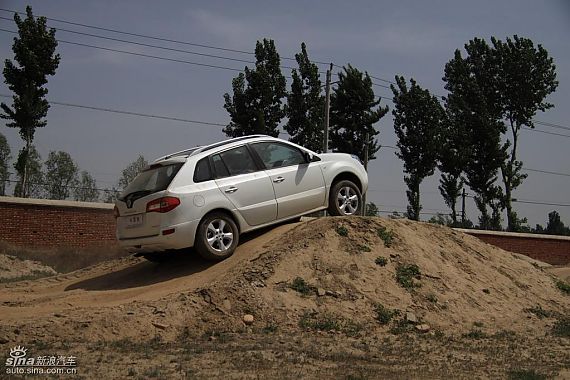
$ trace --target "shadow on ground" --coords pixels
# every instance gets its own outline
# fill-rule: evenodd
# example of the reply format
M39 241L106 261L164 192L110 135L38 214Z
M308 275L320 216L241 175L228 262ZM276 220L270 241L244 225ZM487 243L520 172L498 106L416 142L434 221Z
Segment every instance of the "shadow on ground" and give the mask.
M192 275L203 271L218 264L218 263L206 260L199 256L199 254L192 249L164 253L169 257L161 263L155 263L144 260L133 265L119 270L77 282L66 287L64 291L69 291L77 289L92 291L119 290L147 286L173 279ZM240 236L240 246L245 243L270 231L277 226L272 226Z

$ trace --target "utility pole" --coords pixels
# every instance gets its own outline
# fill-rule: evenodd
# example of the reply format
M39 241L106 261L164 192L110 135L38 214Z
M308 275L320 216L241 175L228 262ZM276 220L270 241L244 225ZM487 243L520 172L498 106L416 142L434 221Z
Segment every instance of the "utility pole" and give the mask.
M462 214L461 218L462 222L462 227L466 226L465 225L465 205L466 195L465 188L463 188L462 193Z
M364 157L364 167L367 173L367 168L369 157L369 134L367 131L365 136ZM362 196L363 203L362 210L362 216L366 216L366 194L365 192Z
M328 153L329 126L329 122L330 100L331 78L333 66L333 63L330 63L330 67L326 74L325 100L324 119L324 136L323 153Z

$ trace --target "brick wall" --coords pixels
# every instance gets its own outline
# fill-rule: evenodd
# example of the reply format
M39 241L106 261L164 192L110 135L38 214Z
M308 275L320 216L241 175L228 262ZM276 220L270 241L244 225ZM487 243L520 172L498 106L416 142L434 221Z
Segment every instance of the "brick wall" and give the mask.
M115 236L115 220L113 216L113 205L109 204L63 201L28 199L9 197L0 197L0 241L4 241L14 245L35 248L70 247L78 247L82 248L98 245L116 245ZM457 230L473 235L486 242L506 250L523 254L554 265L565 265L570 264L570 237L473 230Z
M29 199L10 197L0 197L0 240L16 246L24 246L32 248L75 247L82 248L103 245L116 245L115 236L115 220L113 216L113 205L97 203Z
M554 265L566 265L570 264L570 237L562 236L501 232L461 229L456 229L474 236L489 244L494 245L505 250L526 255L532 258Z

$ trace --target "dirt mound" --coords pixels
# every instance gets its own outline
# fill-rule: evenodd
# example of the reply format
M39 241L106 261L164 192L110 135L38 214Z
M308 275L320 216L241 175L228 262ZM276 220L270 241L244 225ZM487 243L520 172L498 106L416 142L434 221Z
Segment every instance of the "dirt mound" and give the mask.
M54 269L39 262L30 260L23 260L11 255L0 254L0 283L19 281L33 279L54 275L58 273Z
M569 320L570 298L551 275L539 262L495 248L471 236L440 226L403 220L355 217L351 218L322 218L300 223L288 224L244 236L234 256L218 264L205 261L191 251L175 255L170 262L154 264L132 256L105 262L84 269L36 280L0 284L0 347L4 349L18 345L30 347L40 355L66 350L82 359L82 372L90 377L123 378L137 374L143 377L188 378L198 373L203 377L266 378L378 377L379 372L389 377L415 378L419 372L433 378L506 377L511 373L567 376ZM111 376L108 367L121 369Z

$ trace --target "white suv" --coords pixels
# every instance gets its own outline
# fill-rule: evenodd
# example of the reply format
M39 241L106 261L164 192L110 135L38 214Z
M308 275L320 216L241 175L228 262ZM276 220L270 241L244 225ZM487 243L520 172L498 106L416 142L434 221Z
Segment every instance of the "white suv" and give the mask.
M366 192L368 184L367 173L357 157L341 153L318 154L295 144L268 136L255 135L231 139L203 147L199 147L161 157L151 164L128 185L115 204L115 215L117 219L117 239L122 247L153 260L159 260L161 251L193 247L206 259L221 260L230 256L237 247L239 234L287 220L298 218L302 215L325 209L332 215L352 215L360 213L362 206L362 194Z

